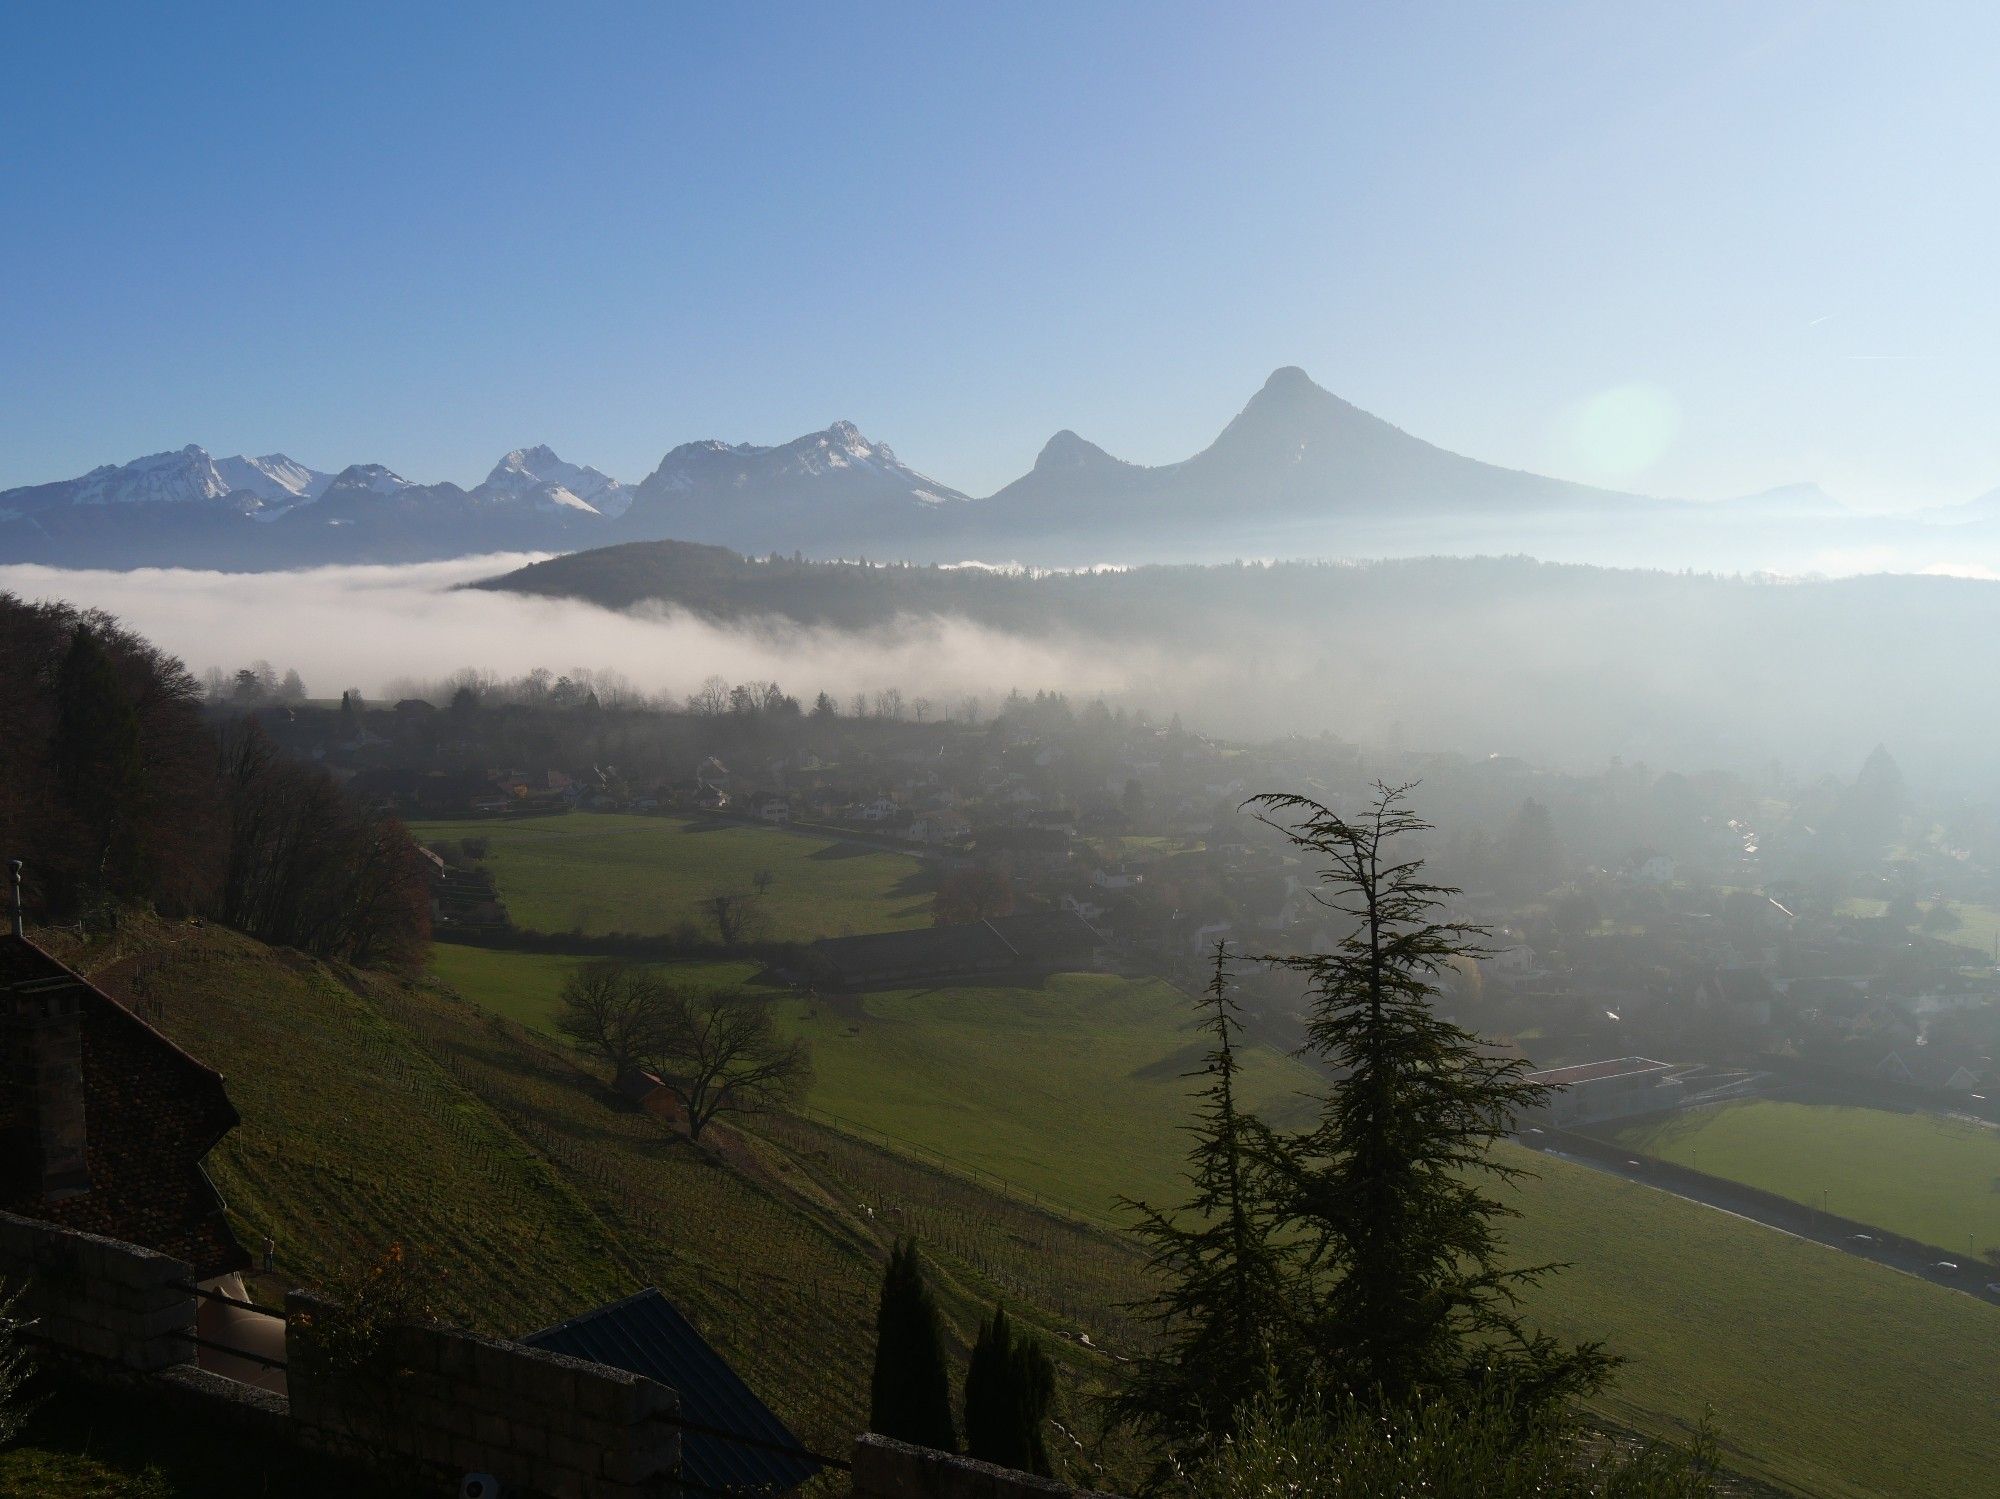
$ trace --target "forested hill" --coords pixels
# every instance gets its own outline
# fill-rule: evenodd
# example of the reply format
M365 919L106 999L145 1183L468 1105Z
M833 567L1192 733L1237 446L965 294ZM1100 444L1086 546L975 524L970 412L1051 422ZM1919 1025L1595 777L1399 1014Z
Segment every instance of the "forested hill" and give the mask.
M1133 699L1186 710L1196 695L1251 729L1395 735L1409 746L1521 754L1555 765L1599 765L1610 753L1685 768L1782 760L1803 771L1852 767L1876 742L1889 741L1905 764L1951 776L1984 776L1983 747L2000 732L2000 702L1968 686L2000 673L2000 583L1930 576L1882 575L1838 580L1786 581L1603 568L1508 558L1429 558L1379 562L1158 566L1092 573L1003 574L983 569L748 559L723 549L669 542L632 544L558 557L477 586L591 602L615 610L657 603L720 621L782 622L852 631L933 618L957 619L1128 665ZM994 682L995 690L1066 684Z

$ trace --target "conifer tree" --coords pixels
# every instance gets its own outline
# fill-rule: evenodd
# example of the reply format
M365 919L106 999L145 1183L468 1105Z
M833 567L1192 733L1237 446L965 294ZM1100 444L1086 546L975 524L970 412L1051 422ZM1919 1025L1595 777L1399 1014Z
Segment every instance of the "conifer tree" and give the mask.
M950 1401L949 1376L938 1309L925 1277L914 1237L895 1244L884 1276L877 1322L877 1343L871 1387L870 1429L887 1437L945 1451L957 1451L957 1441Z
M1216 1438L1230 1429L1235 1411L1306 1367L1294 1339L1297 1253L1285 1235L1279 1143L1260 1119L1242 1109L1237 1099L1239 1008L1231 993L1226 944L1216 943L1213 972L1200 1006L1213 1043L1195 1077L1205 1078L1190 1131L1196 1140L1187 1157L1192 1194L1171 1214L1134 1199L1120 1201L1139 1216L1136 1232L1149 1248L1149 1263L1163 1289L1145 1307L1159 1322L1163 1338L1157 1350L1132 1365L1114 1406L1120 1415L1174 1446Z
M1270 960L1305 977L1310 1004L1306 1051L1340 1079L1323 1100L1318 1126L1288 1146L1291 1210L1304 1234L1315 1282L1311 1331L1326 1377L1361 1401L1387 1406L1499 1387L1526 1407L1600 1386L1615 1362L1595 1342L1569 1348L1525 1327L1513 1311L1516 1295L1561 1266L1503 1267L1497 1223L1516 1211L1489 1193L1524 1174L1493 1152L1517 1112L1541 1102L1547 1090L1526 1080L1526 1063L1484 1054L1472 1034L1435 1014L1430 1001L1447 964L1479 953L1480 930L1441 918L1440 903L1457 892L1424 881L1421 859L1405 857L1398 842L1431 829L1404 804L1409 787L1378 785L1374 807L1352 822L1305 796L1268 794L1251 799L1260 818L1321 863L1321 902L1353 924L1332 952Z
M1029 1334L1016 1335L1003 1307L997 1307L992 1318L983 1323L968 1366L964 1387L966 1443L968 1455L999 1466L1048 1477L1052 1471L1045 1440L1045 1428L1054 1390L1054 1366L1045 1349Z

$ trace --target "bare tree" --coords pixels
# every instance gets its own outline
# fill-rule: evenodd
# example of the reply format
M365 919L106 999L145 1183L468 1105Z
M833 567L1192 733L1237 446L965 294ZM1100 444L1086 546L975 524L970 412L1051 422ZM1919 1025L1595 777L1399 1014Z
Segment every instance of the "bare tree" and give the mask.
M900 721L904 711L904 698L900 688L892 686L877 692L875 699L877 717Z
M661 985L642 969L616 962L594 962L572 972L561 989L557 1029L621 1074L639 1066L660 1050L670 1027L671 999Z
M695 995L671 995L666 1003L667 1031L652 1061L666 1086L677 1095L688 1115L690 1137L696 1139L717 1114L763 1113L797 1099L812 1083L810 1050L802 1040L781 1038L767 1002L736 990L714 990Z
M719 716L729 710L731 689L727 680L717 675L711 675L703 681L697 690L687 698L688 711L694 714L712 717Z
M767 894L774 883L775 877L773 872L767 868L758 869L753 875L752 880L753 888L756 894L761 897Z
M756 892L725 888L717 888L704 897L700 904L702 911L714 924L720 942L727 947L755 940L765 929L765 913Z
M916 721L920 725L926 723L933 710L933 703L928 697L918 696L911 701L911 708Z

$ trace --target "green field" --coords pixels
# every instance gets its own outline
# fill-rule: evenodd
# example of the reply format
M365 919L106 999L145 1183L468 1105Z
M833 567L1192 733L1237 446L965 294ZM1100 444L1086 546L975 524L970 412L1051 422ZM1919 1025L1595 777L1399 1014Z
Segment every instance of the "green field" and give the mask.
M932 870L913 856L820 836L728 822L574 812L561 816L414 823L411 830L424 843L483 838L490 840L489 866L514 925L533 931L666 935L691 925L707 938L715 935L698 903L717 889L748 890L760 870L773 876L763 904L768 940L783 941L924 926L931 921Z
M1929 1115L1846 1106L1753 1100L1694 1110L1598 1132L1631 1149L1766 1190L1803 1204L1960 1253L1979 1252L2000 1241L2000 1128Z
M1538 1176L1513 1191L1522 1216L1506 1230L1518 1262L1571 1261L1575 1267L1530 1295L1530 1310L1550 1332L1605 1341L1628 1361L1599 1408L1640 1429L1686 1432L1712 1406L1731 1466L1812 1495L1955 1496L1983 1491L2000 1456L2000 1409L1990 1396L1993 1349L2000 1344L2000 1309L1636 1184L1507 1147ZM1095 976L1061 976L1038 990L958 988L869 996L856 1007L791 1001L797 1022L816 1043L817 1105L916 1147L995 1174L1080 1212L1098 1215L1116 1191L1175 1199L1187 1083L1178 1080L1199 1050L1186 1005L1163 986ZM1265 1051L1250 1060L1251 1094L1283 1100L1306 1079L1302 1068Z
M595 960L583 957L523 952L440 943L433 946L430 970L468 1000L516 1022L554 1037L561 987L573 969ZM695 985L710 984L729 987L745 985L760 971L761 964L744 961L646 963L648 969L673 982Z
M1086 1217L1115 1221L1114 1200L1120 1193L1154 1199L1174 1196L1187 1116L1187 1072L1198 1066L1207 1043L1185 996L1161 981L1065 973L1034 987L964 986L868 994L856 1000L789 1000L783 1008L793 1028L812 1042L817 1080L809 1102L829 1114L986 1171ZM1307 1076L1299 1065L1264 1047L1245 1049L1243 1096L1280 1114L1291 1111Z

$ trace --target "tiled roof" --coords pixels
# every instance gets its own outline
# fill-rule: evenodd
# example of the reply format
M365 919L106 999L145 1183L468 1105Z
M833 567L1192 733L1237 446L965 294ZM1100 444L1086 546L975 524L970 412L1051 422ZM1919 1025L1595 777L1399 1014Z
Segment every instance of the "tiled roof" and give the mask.
M27 940L0 933L0 996L19 990L78 989L90 1190L55 1201L16 1193L0 1205L8 1211L144 1246L189 1263L203 1278L248 1267L251 1262L228 1226L222 1200L200 1165L210 1149L240 1121L217 1072L201 1064L137 1016Z
M604 1364L655 1380L679 1393L679 1416L687 1422L748 1437L763 1445L752 1446L692 1429L682 1431L682 1475L689 1484L714 1492L750 1495L786 1495L820 1471L821 1465L806 1453L795 1436L657 1289L649 1289L519 1340L530 1346Z

